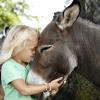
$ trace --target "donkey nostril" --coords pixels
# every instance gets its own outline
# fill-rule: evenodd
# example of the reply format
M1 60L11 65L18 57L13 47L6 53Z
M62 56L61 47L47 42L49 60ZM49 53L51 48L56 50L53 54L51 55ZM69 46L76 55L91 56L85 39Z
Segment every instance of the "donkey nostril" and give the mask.
M39 49L40 54L41 53L45 51L48 51L52 49L53 45L42 45Z

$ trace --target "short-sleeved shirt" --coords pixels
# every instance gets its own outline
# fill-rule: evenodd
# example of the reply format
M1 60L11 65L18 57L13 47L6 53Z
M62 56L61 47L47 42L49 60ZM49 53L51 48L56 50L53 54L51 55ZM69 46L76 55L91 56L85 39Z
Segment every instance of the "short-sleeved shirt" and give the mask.
M11 84L12 81L18 79L22 79L26 81L26 78L30 68L29 64L26 66L24 66L18 63L13 59L10 59L6 61L2 66L1 73L1 77L2 85L4 90L5 96L4 95L4 100L34 100L30 97L32 96L24 96L19 93Z

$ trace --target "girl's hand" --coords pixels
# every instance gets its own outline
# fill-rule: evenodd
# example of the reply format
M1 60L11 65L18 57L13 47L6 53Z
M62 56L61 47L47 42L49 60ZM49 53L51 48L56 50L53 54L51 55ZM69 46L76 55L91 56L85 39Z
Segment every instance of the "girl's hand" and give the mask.
M63 77L61 77L59 78L54 80L49 83L48 84L50 89L48 90L57 90L63 83Z

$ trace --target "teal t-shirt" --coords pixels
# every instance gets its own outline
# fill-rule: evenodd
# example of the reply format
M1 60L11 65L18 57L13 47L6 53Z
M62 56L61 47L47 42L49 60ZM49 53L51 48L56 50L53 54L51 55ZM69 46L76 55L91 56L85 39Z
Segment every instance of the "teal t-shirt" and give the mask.
M22 79L26 81L26 78L30 68L29 64L26 66L24 66L18 63L13 59L10 59L6 61L2 66L1 73L1 77L2 85L4 90L5 96L4 95L4 100L34 100L30 97L32 96L24 96L19 93L11 84L11 81L18 79Z

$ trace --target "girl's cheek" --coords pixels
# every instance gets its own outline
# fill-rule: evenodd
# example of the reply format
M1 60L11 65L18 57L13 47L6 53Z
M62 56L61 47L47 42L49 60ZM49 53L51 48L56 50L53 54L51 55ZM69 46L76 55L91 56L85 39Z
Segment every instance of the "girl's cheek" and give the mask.
M33 56L33 52L31 50L30 52L30 56Z

